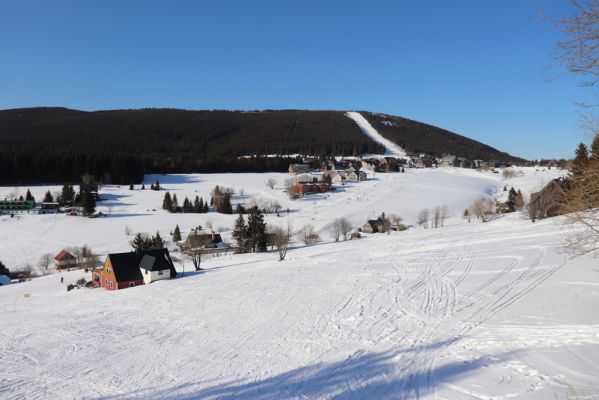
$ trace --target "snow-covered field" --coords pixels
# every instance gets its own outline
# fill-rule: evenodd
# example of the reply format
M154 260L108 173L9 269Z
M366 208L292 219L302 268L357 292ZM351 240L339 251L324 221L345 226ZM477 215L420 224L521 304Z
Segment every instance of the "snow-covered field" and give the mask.
M308 247L296 243L282 263L274 253L224 256L205 260L207 270L180 278L114 292L97 289L66 291L56 274L0 289L0 398L181 399L354 398L529 399L599 398L599 261L591 255L573 259L561 251L562 234L569 229L550 219L533 224L517 213L483 224L466 222L459 217L466 206L479 196L501 196L504 184L528 193L561 172L524 169L524 175L504 181L500 174L454 169L410 170L405 174L376 174L372 180L345 186L341 192L289 201L282 191L284 174L244 174L148 176L146 186L157 178L182 201L185 195L207 197L215 184L244 189L244 197L237 195L234 202L258 198L276 200L291 211L267 217L268 224L292 222L295 227L312 222L325 241ZM128 250L125 225L135 232L159 231L164 236L178 224L184 232L199 224L230 229L236 216L209 214L169 214L160 209L164 193L106 186L101 193L108 199L98 209L111 205L111 217L90 219L60 215L0 217L0 255L7 266L36 262L41 254L86 243L99 253ZM326 232L332 220L345 215L356 226L384 211L401 215L411 225L420 209L446 204L454 215L445 228L431 230L415 228L400 233L371 235L357 241L332 243ZM67 282L74 282L83 272L64 273ZM271 176L279 181L272 191L264 183ZM31 188L36 198L49 188ZM1 188L0 197L14 189Z

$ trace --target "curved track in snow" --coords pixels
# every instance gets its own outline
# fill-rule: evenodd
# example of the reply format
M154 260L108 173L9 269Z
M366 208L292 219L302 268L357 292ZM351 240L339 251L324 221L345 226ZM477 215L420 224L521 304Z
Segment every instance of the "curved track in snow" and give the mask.
M375 141L383 145L386 150L384 155L387 156L404 157L408 154L399 146L390 140L383 137L360 113L356 112L347 112L346 115L350 118L356 122L356 123L364 133Z

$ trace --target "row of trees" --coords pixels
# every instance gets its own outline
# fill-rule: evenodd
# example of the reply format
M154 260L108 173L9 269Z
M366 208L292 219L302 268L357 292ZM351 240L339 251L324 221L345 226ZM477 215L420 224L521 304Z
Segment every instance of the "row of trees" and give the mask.
M133 240L131 240L130 244L135 252L140 252L148 250L160 249L164 248L164 241L157 231L155 236L145 236L140 233L136 234Z
M241 213L236 220L232 235L238 246L237 251L239 253L258 252L265 252L267 249L267 244L268 240L266 226L263 215L259 208L255 207L251 207L246 224L244 216Z
M208 213L209 209L208 202L204 202L203 198L196 196L192 203L186 196L180 209L176 193L171 198L170 192L166 192L163 201L162 208L170 212L175 213L181 211L184 213Z

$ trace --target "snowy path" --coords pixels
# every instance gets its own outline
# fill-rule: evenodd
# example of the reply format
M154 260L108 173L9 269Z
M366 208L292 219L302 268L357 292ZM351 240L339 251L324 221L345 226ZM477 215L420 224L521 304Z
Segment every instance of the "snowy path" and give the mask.
M435 230L416 230L390 235L373 235L359 241L320 244L291 250L285 263L276 262L274 254L233 256L210 259L206 272L184 278L121 291L82 290L66 293L53 276L22 285L3 288L0 297L0 399L35 398L80 398L123 399L127 398L228 399L314 398L481 399L514 397L529 399L562 398L573 387L591 398L599 398L598 374L599 322L594 314L576 314L571 309L596 309L598 296L577 282L599 285L597 278L589 279L590 263L574 264L558 251L560 237L549 220L532 225L514 215L489 224L467 224ZM14 301L25 289L33 296L29 300Z
M407 155L404 149L403 149L393 142L383 137L361 114L357 112L347 112L346 114L349 118L353 119L360 128L366 135L370 137L375 141L386 147L385 156L403 157Z

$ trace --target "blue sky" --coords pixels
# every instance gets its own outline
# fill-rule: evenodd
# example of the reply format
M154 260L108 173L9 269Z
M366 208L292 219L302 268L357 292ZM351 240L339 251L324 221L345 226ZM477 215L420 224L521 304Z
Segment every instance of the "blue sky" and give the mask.
M0 109L35 106L62 106L86 110L151 107L170 107L192 109L319 109L364 110L388 113L434 124L526 158L571 157L578 142L589 139L580 127L579 109L573 104L593 97L593 89L577 87L577 77L560 76L561 69L544 70L551 62L549 55L562 35L541 16L560 17L574 13L568 0L536 1L360 1L95 1L54 1L4 0L0 5Z

